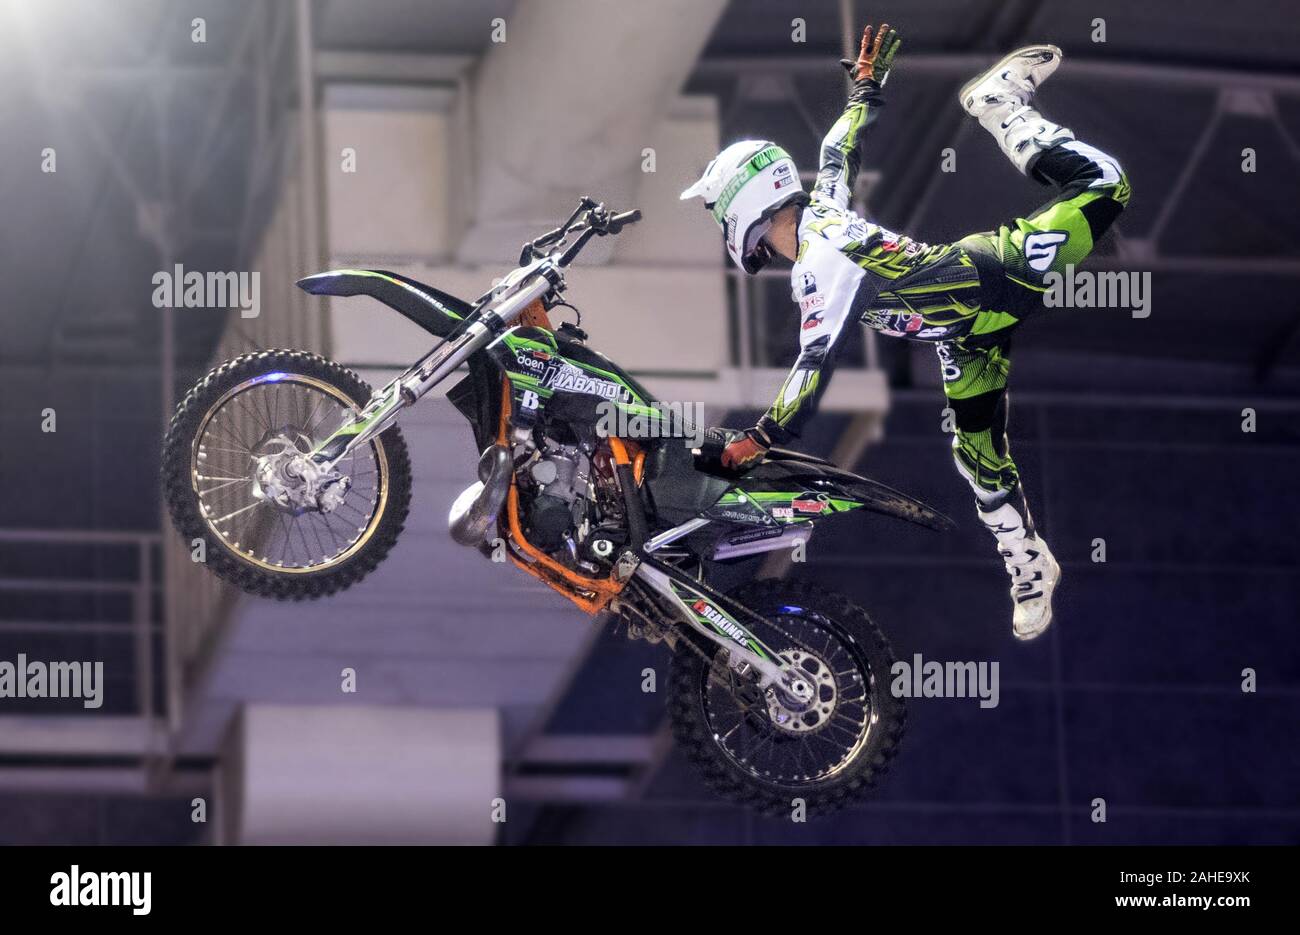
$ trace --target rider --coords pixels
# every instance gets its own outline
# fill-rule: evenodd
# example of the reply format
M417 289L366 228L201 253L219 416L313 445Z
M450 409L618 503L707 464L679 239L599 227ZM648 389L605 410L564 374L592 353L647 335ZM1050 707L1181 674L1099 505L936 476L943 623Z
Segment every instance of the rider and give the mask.
M810 195L802 191L794 165L785 150L768 141L742 141L725 148L681 198L701 196L724 231L728 254L746 273L756 273L778 253L793 262L792 289L801 314L800 354L772 406L753 429L734 434L723 455L724 465L740 471L762 458L766 449L798 435L830 378L836 350L851 318L890 336L934 343L939 358L944 390L955 416L954 456L958 470L974 490L979 517L994 536L1011 578L1014 635L1027 641L1043 632L1051 622L1051 599L1061 571L1044 540L1035 530L1006 437L1010 336L1021 321L1043 310L1044 276L1081 262L1129 201L1129 181L1113 158L1076 139L1071 131L1044 118L1032 105L1035 91L1059 66L1062 54L1054 45L1033 45L1014 51L961 88L959 102L994 138L1018 171L1057 189L1056 197L1028 217L950 244L927 245L864 220L848 207L858 169L862 133L879 114L883 87L901 40L888 25L881 25L873 42L871 25L865 29L857 61L842 61L854 81L847 107L822 142L820 171Z

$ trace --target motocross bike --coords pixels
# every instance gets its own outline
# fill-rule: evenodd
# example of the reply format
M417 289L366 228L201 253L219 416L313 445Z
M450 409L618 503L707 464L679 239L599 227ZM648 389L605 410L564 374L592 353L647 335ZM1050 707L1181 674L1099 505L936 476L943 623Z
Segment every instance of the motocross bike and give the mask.
M619 437L597 429L610 405L634 414L662 415L651 392L588 344L584 332L568 322L553 329L547 312L563 303L566 269L592 237L613 235L640 218L639 211L616 213L586 197L562 225L524 246L519 267L472 304L399 274L376 270L336 270L303 278L297 285L314 295L374 297L441 339L434 349L377 393L350 371L322 357L289 349L244 355L215 367L180 402L165 439L162 474L171 517L184 539L205 541L207 568L250 593L284 599L320 597L353 585L384 559L402 529L410 501L410 462L396 422L400 413L464 366L465 374L447 394L470 424L480 455L477 481L453 503L448 524L456 542L509 561L585 610L626 624L629 634L673 649L668 705L676 739L716 792L763 812L787 811L799 797L810 812L829 812L863 796L894 755L905 723L902 703L887 690L893 657L886 639L861 608L836 593L791 581L758 581L725 595L708 583L713 565L806 542L816 522L862 508L941 530L952 523L919 501L818 458L776 447L739 477L723 470L717 457L728 436L712 429L694 450L679 437Z

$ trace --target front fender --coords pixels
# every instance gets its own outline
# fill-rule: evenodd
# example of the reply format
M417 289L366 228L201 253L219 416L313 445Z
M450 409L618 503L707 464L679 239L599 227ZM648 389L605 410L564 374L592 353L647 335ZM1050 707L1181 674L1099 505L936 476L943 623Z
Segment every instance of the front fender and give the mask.
M307 292L316 295L346 296L367 295L392 308L434 336L447 339L472 309L470 303L428 285L396 273L380 270L341 269L323 272L298 280L296 285Z

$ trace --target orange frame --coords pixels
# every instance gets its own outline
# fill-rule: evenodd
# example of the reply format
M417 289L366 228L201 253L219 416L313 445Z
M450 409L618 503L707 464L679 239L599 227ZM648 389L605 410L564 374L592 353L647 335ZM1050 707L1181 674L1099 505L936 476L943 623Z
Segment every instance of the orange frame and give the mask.
M558 562L527 541L520 524L518 490L512 474L505 507L505 516L498 525L504 539L533 561L525 561L513 552L508 553L511 561L517 566L565 596L590 615L606 607L621 591L626 584L614 579L612 574L605 578L596 578L579 574ZM644 453L634 444L611 436L608 440L611 454L616 464L632 464L636 483L640 484L644 471ZM497 441L503 445L507 444L509 419L511 411L511 386L508 377L503 377L503 390ZM536 302L521 314L519 322L527 327L541 327L551 330L549 319L540 302Z

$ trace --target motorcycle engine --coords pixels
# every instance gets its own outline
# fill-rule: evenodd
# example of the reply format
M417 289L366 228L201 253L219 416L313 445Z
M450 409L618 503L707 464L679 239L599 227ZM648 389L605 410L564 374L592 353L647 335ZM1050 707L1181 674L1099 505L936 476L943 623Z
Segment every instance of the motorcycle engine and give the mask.
M591 446L563 443L545 436L533 459L521 469L517 477L530 494L522 509L525 535L530 543L570 567L594 574L609 564L625 536L620 518L621 502L610 471L601 469L600 454L593 463Z
M530 542L547 552L563 548L582 517L578 510L585 502L587 475L583 469L587 460L576 446L554 445L546 450L540 458L527 470L538 491L527 513L527 534Z

